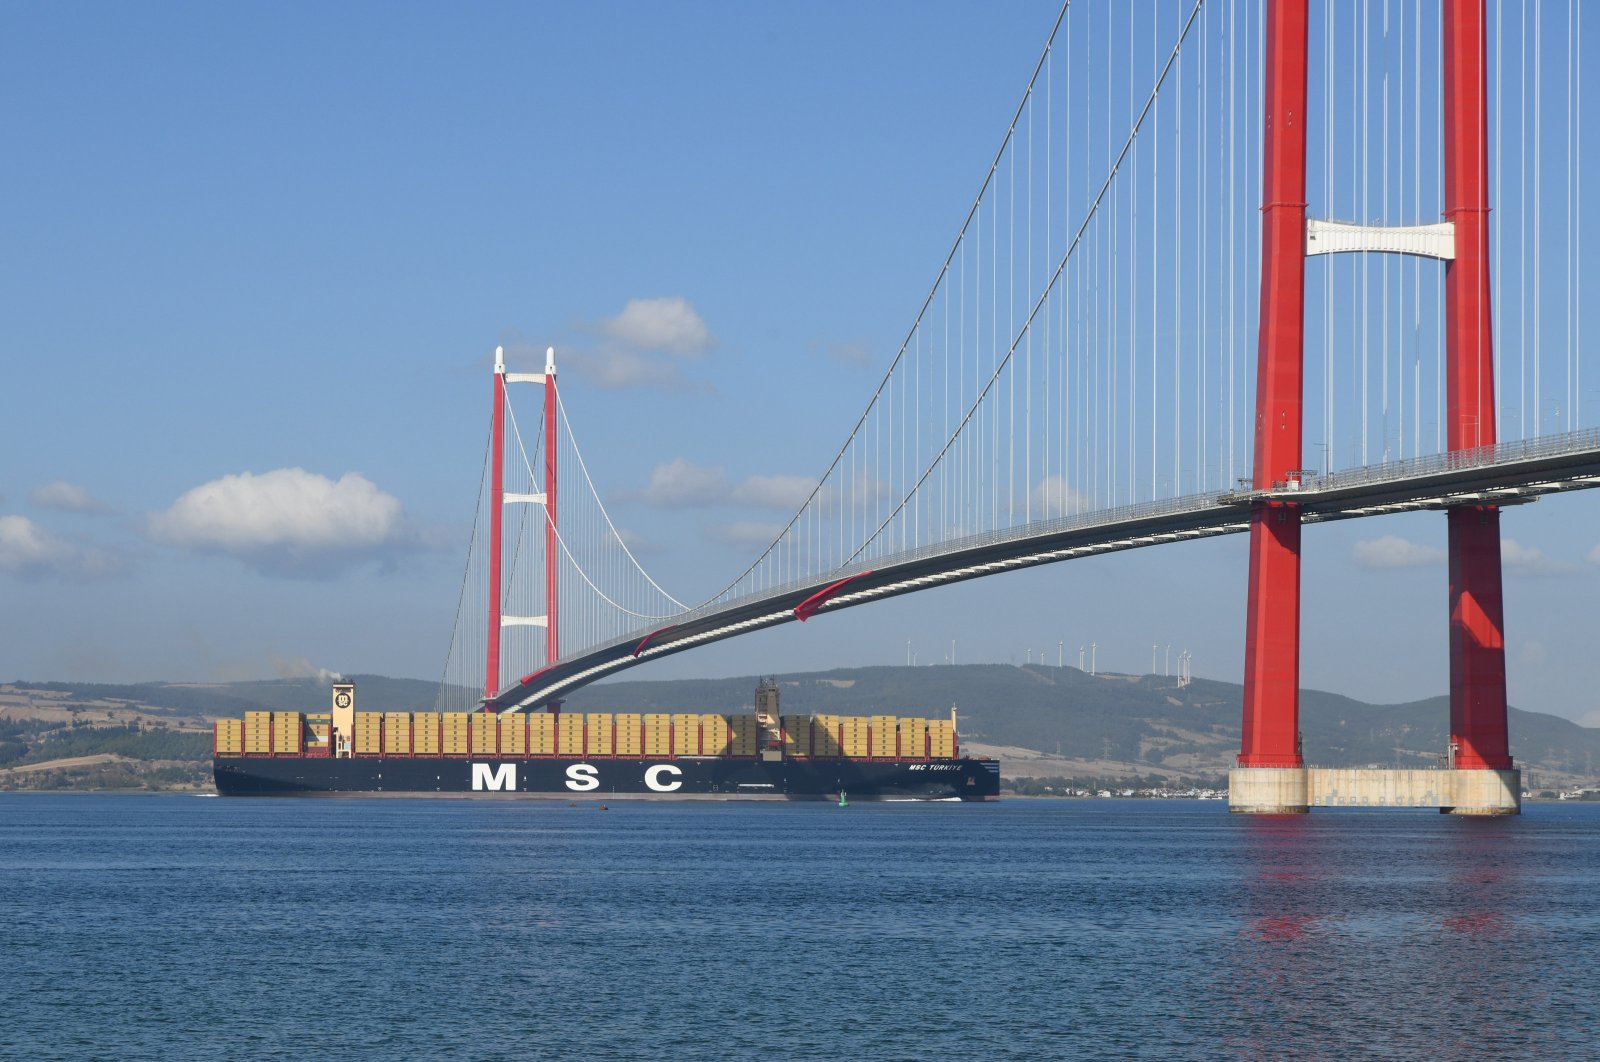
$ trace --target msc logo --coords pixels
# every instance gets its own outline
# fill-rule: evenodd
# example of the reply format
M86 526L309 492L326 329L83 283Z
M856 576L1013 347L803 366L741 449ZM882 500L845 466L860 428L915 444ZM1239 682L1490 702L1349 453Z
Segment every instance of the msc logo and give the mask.
M513 763L504 763L495 768L485 763L472 763L472 791L516 791L516 769Z

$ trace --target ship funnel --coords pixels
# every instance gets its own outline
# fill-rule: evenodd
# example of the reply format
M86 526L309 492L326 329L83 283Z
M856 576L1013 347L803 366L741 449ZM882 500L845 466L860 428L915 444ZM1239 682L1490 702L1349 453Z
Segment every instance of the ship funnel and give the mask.
M354 731L355 701L355 684L346 682L332 684L332 743L334 756L347 756L351 754Z

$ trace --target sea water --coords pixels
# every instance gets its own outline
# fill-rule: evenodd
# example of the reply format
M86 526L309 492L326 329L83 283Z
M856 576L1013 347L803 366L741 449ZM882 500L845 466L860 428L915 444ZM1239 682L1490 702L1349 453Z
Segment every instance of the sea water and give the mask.
M1301 817L1231 817L1221 802L1011 800L993 804L820 804L308 799L16 794L0 797L0 1055L10 1058L200 1059L514 1058L685 1059L1421 1058L1600 1057L1600 805L1530 804L1520 817L1471 821L1425 812L1316 811Z

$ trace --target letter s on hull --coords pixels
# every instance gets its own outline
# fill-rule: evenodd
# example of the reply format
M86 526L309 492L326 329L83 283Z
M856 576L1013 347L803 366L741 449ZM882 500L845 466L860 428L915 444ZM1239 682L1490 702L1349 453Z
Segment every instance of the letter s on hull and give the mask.
M599 786L598 771L596 767L583 763L577 763L569 766L566 770L566 786L571 790L581 792L596 790Z
M682 772L678 767L668 764L658 764L647 769L644 776L645 785L654 792L671 792L681 788L682 782L676 776L681 776ZM669 773L674 776L675 780L668 782L661 781L661 775Z

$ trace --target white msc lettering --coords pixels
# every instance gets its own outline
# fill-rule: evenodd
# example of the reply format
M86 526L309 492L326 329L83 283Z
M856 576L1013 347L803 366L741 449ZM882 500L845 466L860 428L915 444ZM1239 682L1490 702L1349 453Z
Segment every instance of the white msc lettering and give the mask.
M650 767L645 773L644 779L648 788L656 792L670 792L681 788L682 782L676 779L670 782L661 782L661 775L669 773L675 776L681 776L682 772L679 768L670 764L661 764Z
M599 788L598 771L596 767L583 763L569 765L566 771L566 787L574 791L590 791Z
M491 764L479 763L472 763L472 790L477 791L485 791L516 790L516 776L515 765L511 763L503 763L496 769L491 769Z

